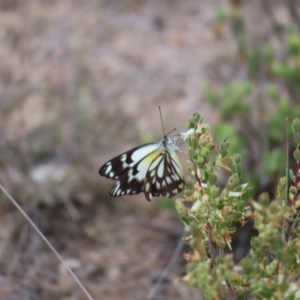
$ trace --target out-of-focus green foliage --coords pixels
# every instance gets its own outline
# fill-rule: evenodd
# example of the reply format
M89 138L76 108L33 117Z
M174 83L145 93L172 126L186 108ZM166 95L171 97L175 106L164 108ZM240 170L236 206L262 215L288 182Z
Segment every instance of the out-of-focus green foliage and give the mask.
M300 293L299 277L300 271L300 241L299 218L300 212L296 201L300 190L299 176L300 164L300 119L295 119L292 125L292 131L295 149L294 156L296 160L297 168L295 172L290 170L289 186L286 177L281 178L278 185L276 198L270 203L269 198L262 194L257 202L251 199L253 189L250 184L241 180L242 172L241 156L237 155L228 156L229 140L224 140L219 147L214 141L208 125L202 123L199 115L195 113L189 123L189 130L184 136L189 148L190 165L189 170L190 176L187 180L187 188L183 198L176 201L176 208L189 235L186 239L194 251L185 257L188 259L188 271L183 280L200 291L205 299L247 299L248 295L253 295L260 299L300 299ZM234 264L232 254L225 254L225 247L231 248L231 239L235 229L232 223L238 223L243 227L246 223L249 217L253 218L259 234L251 239L251 251L238 264ZM221 187L216 179L221 170L225 170L228 176L225 186Z
M254 43L249 41L248 33L246 29L244 17L239 5L233 5L231 9L218 11L215 18L218 25L221 19L223 26L229 25L237 46L236 59L246 75L241 79L224 83L221 89L207 83L204 88L205 98L220 114L220 120L215 129L215 135L219 142L227 136L231 142L229 153L241 153L245 168L245 176L257 189L268 181L276 180L285 173L285 146L286 136L283 129L285 126L286 118L290 120L300 116L300 37L296 29L297 24L290 23L281 28L280 40L280 44L275 45L271 35L262 41Z

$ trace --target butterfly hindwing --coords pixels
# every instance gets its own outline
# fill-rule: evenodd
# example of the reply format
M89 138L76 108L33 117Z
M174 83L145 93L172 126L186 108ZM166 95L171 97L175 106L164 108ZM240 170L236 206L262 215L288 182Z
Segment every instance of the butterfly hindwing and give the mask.
M128 165L125 170L120 176L118 180L113 187L109 194L110 196L115 197L126 195L130 195L137 194L143 191L145 179L149 166L154 158L160 155L166 151L164 150L159 150L159 143L154 143L152 144L148 144L134 149L122 155L131 155L130 156L131 158L127 160ZM119 157L121 158L122 156L121 154Z
M158 196L162 195L170 198L178 193L183 190L185 184L181 167L176 153L173 153L172 156L166 151L162 158L155 161L151 164L147 173L145 180L144 192L147 200L150 201L153 196Z
M139 181L135 178L134 178L130 181L128 181L128 174L124 173L121 177L115 184L109 193L109 196L113 197L117 197L125 195L133 195L141 193L143 190L143 182Z

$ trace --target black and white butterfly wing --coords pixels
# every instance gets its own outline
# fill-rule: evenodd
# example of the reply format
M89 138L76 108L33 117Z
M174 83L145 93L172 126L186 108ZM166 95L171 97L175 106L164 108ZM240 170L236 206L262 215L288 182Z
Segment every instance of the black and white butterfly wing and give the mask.
M143 192L147 200L151 201L152 197L162 195L171 197L180 192L184 187L184 182L182 170L179 160L175 152L175 144L167 135L162 142L152 143L140 146L130 150L120 155L109 161L100 168L99 174L117 181L111 190L109 194L112 197L137 194Z
M159 148L160 143L150 143L132 149L114 158L106 163L100 168L99 173L100 175L117 181L111 190L108 196L115 197L126 195L132 195L137 194L143 192L145 174L144 174L146 170L144 165L139 163L149 155Z
M138 162L143 158L151 153L157 149L159 143L149 143L132 149L112 159L106 163L100 168L99 173L100 175L110 179L119 180L121 176L127 172Z

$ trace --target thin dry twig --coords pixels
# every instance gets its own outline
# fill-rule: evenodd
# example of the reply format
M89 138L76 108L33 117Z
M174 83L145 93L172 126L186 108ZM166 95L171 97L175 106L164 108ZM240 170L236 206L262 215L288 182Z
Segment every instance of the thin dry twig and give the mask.
M164 280L170 271L177 260L182 250L185 243L184 238L186 234L185 232L184 232L181 237L173 254L168 263L164 269L161 273L158 279L150 291L145 299L146 300L151 300L156 295L160 288Z
M211 267L212 267L215 260L219 253L218 254L218 249L213 242L212 233L212 228L210 223L208 221L207 225L208 233L208 243L209 251L211 262Z
M298 197L299 193L298 186L300 179L300 161L298 161L297 164L296 171L296 175L294 185L297 190L297 193L294 195L292 203L293 207L296 203L296 201Z
M287 204L288 199L288 195L289 177L289 129L288 118L286 118L286 167L285 171L286 177L285 197L285 207Z
M229 294L231 299L234 299L232 300L236 299L237 294L236 293L233 289L229 281L227 280L225 280L226 284L228 288Z
M223 249L219 249L213 242L212 237L212 228L210 224L211 223L207 223L208 233L208 240L209 250L211 262L211 270L213 267L214 262L218 255L221 257L224 257L224 251ZM227 286L228 290L228 295L230 298L228 299L236 299L237 294L236 293L232 287L229 281L226 278L225 282Z
M89 293L81 282L75 274L55 249L48 240L39 229L26 213L22 208L16 201L0 183L0 188L2 191L10 200L14 205L21 213L34 229L38 234L41 237L51 250L57 257L67 270L74 279L78 285L87 297L89 300L93 300L92 296Z
M157 233L163 235L165 235L170 238L175 238L177 239L182 236L180 233L181 232L174 232L174 231L164 227L155 225L148 222L135 221L134 224L138 226L147 230L155 231Z
M203 188L201 182L200 178L199 178L197 173L197 169L195 169L195 175L196 181L197 181L199 186L200 186L202 196L204 193Z
M292 235L294 231L296 223L296 218L297 220L300 216L300 209L298 209L297 213L293 220L289 223L287 232L286 237L286 243L290 242L292 239Z

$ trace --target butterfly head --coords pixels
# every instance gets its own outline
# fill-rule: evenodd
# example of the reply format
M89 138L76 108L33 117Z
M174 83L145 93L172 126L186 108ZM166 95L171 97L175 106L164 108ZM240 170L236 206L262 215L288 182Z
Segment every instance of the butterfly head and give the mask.
M161 142L162 146L171 154L173 154L177 151L180 151L179 147L176 144L176 140L178 139L178 135L171 136L167 135L165 135Z

